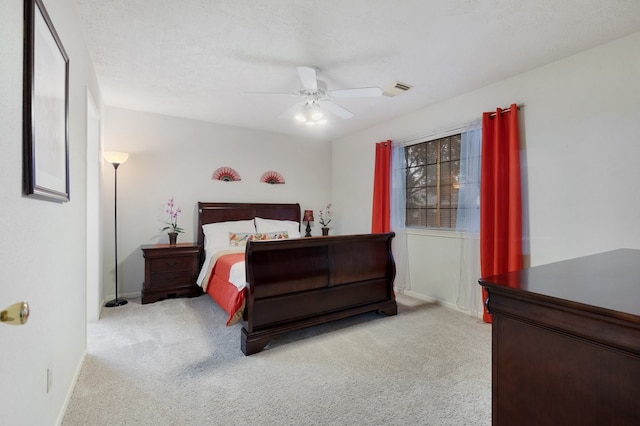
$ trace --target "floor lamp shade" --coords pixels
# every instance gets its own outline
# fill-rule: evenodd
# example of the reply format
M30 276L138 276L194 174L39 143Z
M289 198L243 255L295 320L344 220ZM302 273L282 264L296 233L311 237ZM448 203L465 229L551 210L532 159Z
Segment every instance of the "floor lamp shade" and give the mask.
M115 298L105 304L105 307L114 307L127 304L127 300L118 297L118 256L117 252L118 246L117 235L118 237L117 220L117 175L118 167L127 160L129 155L127 153L111 151L107 151L102 154L106 161L110 162L114 168L114 244L115 266Z
M129 155L128 153L112 151L106 151L102 153L105 160L112 164L122 164L127 161Z

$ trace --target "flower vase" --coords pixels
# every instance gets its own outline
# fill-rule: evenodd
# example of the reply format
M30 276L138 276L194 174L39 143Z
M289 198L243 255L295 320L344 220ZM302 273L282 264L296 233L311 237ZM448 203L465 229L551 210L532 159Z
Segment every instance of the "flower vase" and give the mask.
M327 227L323 227L321 228L322 232L323 237L324 236L328 236L329 234L329 229L331 229Z
M168 232L169 240L169 244L172 245L176 245L178 233L174 232L170 232L169 234Z

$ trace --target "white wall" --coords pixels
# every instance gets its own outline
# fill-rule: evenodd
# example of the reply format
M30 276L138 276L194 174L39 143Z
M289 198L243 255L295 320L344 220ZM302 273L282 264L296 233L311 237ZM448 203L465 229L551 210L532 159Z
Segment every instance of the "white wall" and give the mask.
M90 87L97 103L101 103L94 73L80 33L72 2L68 0L44 1L46 7L70 59L69 138L70 185L71 201L65 204L28 198L22 195L22 122L23 0L3 1L0 16L0 127L4 160L0 172L0 184L2 242L0 249L2 280L0 284L0 308L21 300L29 302L32 314L25 326L0 325L0 422L4 424L27 425L53 425L60 420L86 348L85 270L86 226L85 214L86 194L85 176L86 156L85 142L86 86ZM49 366L52 370L52 388L46 393L46 373Z
M164 212L166 202L172 195L182 211L177 222L186 231L178 236L178 242L196 241L197 201L238 202L271 202L300 203L301 209L318 210L330 201L331 171L331 143L303 139L198 121L107 107L105 118L105 130L104 149L129 152L131 157L118 170L118 224L119 292L125 295L133 295L140 292L144 276L144 264L140 245L169 242L165 232L160 232L167 218ZM113 217L113 169L110 165L103 170L105 200L102 215L104 222L104 276L106 299L114 294ZM238 182L223 182L211 179L212 172L221 166L233 167L240 175L242 180ZM279 172L285 179L286 184L272 185L259 182L261 175L270 169ZM319 226L315 226L312 235L320 234Z
M532 266L623 247L640 248L640 198L635 184L640 181L640 169L637 165L640 149L640 32L630 36L419 111L334 142L332 150L333 172L333 202L342 219L336 224L340 231L367 232L370 228L373 167L375 142L388 139L402 141L473 121L483 112L514 103L525 104L520 113L523 142L523 170L525 235L531 236L525 244ZM412 289L425 296L437 298L453 306L458 293L452 289L451 279L458 268L455 255L448 260L436 255L451 248L440 238L422 232L409 235Z

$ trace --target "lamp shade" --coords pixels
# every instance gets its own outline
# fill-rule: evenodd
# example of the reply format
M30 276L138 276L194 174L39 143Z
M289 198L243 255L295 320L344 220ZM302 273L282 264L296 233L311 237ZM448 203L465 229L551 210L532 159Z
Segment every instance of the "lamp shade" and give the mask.
M106 151L102 153L105 160L112 164L121 164L127 161L129 155L128 153L112 151Z
M313 210L305 210L304 213L303 217L303 221L308 223L310 222L314 222Z

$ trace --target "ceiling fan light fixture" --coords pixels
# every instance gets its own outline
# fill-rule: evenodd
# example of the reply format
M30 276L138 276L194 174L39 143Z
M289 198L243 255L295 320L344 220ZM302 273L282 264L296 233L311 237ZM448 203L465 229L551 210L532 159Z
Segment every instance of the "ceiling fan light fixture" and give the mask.
M327 120L324 118L324 114L320 107L319 103L315 100L309 100L303 104L298 113L294 115L295 120L308 126L312 126L326 124Z
M326 124L328 120L324 119L320 119L318 120L311 120L301 121L301 124L303 124L309 127L321 126Z
M324 116L322 112L319 107L320 106L314 106L316 107L312 107L311 112L310 110L312 120L315 121L321 120Z

